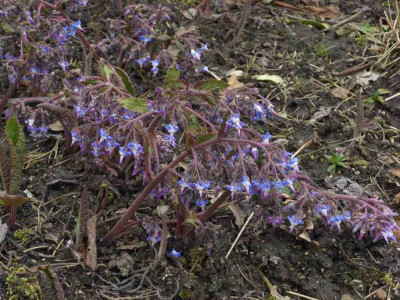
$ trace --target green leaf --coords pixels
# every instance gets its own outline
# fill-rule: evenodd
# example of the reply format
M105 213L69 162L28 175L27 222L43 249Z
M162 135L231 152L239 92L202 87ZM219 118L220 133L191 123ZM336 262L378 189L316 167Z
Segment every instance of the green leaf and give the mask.
M6 23L4 23L1 25L1 29L3 29L6 34L11 34L16 32L15 28L13 28L10 24Z
M117 74L121 79L127 91L133 96L135 95L135 89L132 82L129 77L127 73L122 69L117 67L114 67L114 69Z
M100 82L101 81L97 80L88 79L84 81L80 81L80 83L86 86L89 85L96 85L100 83Z
M331 173L335 172L336 168L336 165L330 165L327 170L330 174Z
M196 144L200 144L210 140L216 137L216 134L212 133L208 133L204 135L203 135L196 139Z
M133 97L129 98L128 98L120 100L123 107L134 112L143 113L148 112L149 110L148 106L148 102L144 99Z
M207 80L201 81L194 86L195 89L202 90L210 91L215 90L221 91L225 89L229 85L223 81L214 79L211 79Z
M165 78L164 83L165 81L166 86L168 86L168 87L179 79L180 73L180 72L175 65L173 67L168 69Z
M216 101L211 97L207 96L202 96L201 98L208 103L213 106L217 105L216 104Z
M104 59L103 58L100 62L99 66L99 70L100 76L108 81L110 81L111 75L112 75L114 71L113 70L110 66L105 63Z
M5 130L9 139L10 139L14 146L18 143L20 132L20 127L16 118L13 117L8 120L5 126Z

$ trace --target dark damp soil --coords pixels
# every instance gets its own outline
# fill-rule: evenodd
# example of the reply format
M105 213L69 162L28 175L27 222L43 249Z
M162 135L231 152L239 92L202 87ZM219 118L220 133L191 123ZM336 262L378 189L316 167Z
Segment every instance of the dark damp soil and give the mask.
M229 212L216 214L212 222L224 227L210 256L190 240L169 238L168 247L182 249L182 257L178 260L167 257L156 269L145 271L153 262L156 250L151 250L142 229L136 228L116 241L109 249L99 250L97 272L91 272L74 258L70 249L65 246L69 240L74 240L79 207L79 197L81 182L87 182L93 211L99 207L98 196L101 184L107 181L117 192L98 228L97 237L103 237L139 190L138 182L125 182L97 169L90 159L83 158L78 154L72 157L62 156L62 139L57 152L53 147L58 143L57 136L46 140L29 140L30 150L52 151L52 159L48 160L48 155L32 162L26 170L22 190L29 190L37 200L19 207L17 229L36 228L26 240L18 240L11 235L1 247L1 261L7 265L27 265L50 264L57 274L69 299L168 299L179 289L175 299L274 299L262 275L276 286L279 293L294 299L300 299L295 293L318 299L359 299L381 288L393 299L399 299L400 258L398 245L357 239L348 227L339 232L317 225L309 232L310 242L290 233L286 225L274 230L255 218L250 222L230 256L225 257L240 229L235 224L235 217ZM231 5L229 13L221 11L207 19L202 18L186 19L183 12L193 7L180 1L166 2L184 26L197 26L201 41L209 41L211 50L205 58L211 70L225 78L225 74L232 69L244 71L245 76L237 78L241 82L259 87L263 95L268 95L282 119L271 121L267 129L285 143L288 151L298 152L301 168L320 186L342 193L364 192L370 195L379 194L393 209L399 210L394 196L400 193L399 180L388 171L399 164L400 101L399 96L385 103L365 104L365 127L362 144L350 147L357 117L357 96L367 99L379 89L387 89L393 95L399 92L400 75L394 74L399 64L385 71L374 65L372 70L383 75L361 87L357 82L355 73L344 77L340 73L364 62L369 62L376 54L352 27L343 26L345 35L333 30L323 33L312 26L300 24L299 19L311 19L312 15L275 5L273 1L254 1L251 13L234 46L231 41L238 32L242 5ZM310 1L324 7L327 3L337 5L341 14L352 15L356 9L366 6L370 9L356 20L357 24L377 25L386 8L381 1L370 0L324 1ZM117 15L109 1L89 1L90 5L80 17L87 24ZM334 153L338 147L344 147L351 167L332 177L327 171L329 164L324 155ZM279 75L286 81L283 85L253 80L252 76L261 74ZM111 289L111 284L129 278L131 285L124 289ZM0 295L6 296L6 272L0 273ZM333 90L338 87L348 90L348 96L341 98ZM0 86L1 94L7 89L3 80ZM370 298L385 299L380 292ZM301 5L299 1L282 1L294 5ZM141 209L138 214L149 213L149 209ZM259 130L264 130L262 123L257 125Z

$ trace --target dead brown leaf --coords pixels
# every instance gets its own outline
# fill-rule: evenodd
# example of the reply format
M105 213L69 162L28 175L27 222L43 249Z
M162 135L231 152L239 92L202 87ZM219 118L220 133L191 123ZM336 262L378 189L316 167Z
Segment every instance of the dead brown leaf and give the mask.
M395 195L395 200L396 204L400 204L400 193L399 193Z
M400 179L400 169L389 169L389 172L396 176L397 177L399 177Z
M238 81L237 76L234 72L229 79L228 82L228 88L226 89L230 90L238 88L243 86L244 84Z
M2 197L3 204L6 205L10 206L17 207L25 203L29 202L29 200L27 197L15 195L4 195L6 196Z
M49 125L49 127L52 131L59 132L64 131L64 129L62 125L59 121L56 121L56 122Z
M331 92L331 93L334 97L339 98L343 100L345 100L348 96L350 92L348 89L341 87L335 87Z
M138 241L140 240L136 239L130 244L121 246L116 249L121 250L133 250L138 249L144 247L148 245L148 243L143 241Z

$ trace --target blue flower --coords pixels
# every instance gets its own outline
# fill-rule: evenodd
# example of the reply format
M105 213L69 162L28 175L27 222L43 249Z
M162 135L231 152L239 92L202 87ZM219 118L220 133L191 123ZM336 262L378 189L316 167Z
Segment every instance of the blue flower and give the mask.
M233 194L239 192L241 192L243 188L239 185L236 183L234 183L230 185L227 185L227 190L231 191L232 193Z
M200 48L201 51L205 51L203 50L207 51L209 50L208 47L208 43L203 44Z
M336 225L340 233L341 229L340 225L342 221L345 221L350 219L350 211L345 211L343 214L335 216L330 217L329 222L330 224L331 222L331 228Z
M134 156L136 159L142 152L143 154L144 149L143 146L138 143L132 142L131 142L127 144L127 147L131 152Z
M269 139L273 137L272 136L269 132L265 132L265 135L264 133L262 143L265 144L269 144Z
M102 143L103 141L112 140L113 138L109 135L108 134L104 129L100 128L99 131L100 139L99 143Z
M152 38L147 36L142 35L140 36L139 37L140 41L144 42L144 44L146 44L152 40Z
M127 149L123 146L121 147L119 147L119 152L120 158L119 163L121 164L126 156L130 155L131 154L130 151L126 150Z
M204 207L211 201L207 200L203 200L203 202L201 199L197 199L199 200L196 200L196 205L199 206L203 211L204 209Z
M203 191L210 188L210 181L201 181L197 183L193 183L193 187L198 190L199 193L201 198L202 198Z
M192 48L190 53L192 57L196 60L199 60L200 62L201 58L201 51L196 51L193 49Z
M108 155L111 156L111 154L116 147L120 146L120 144L115 141L112 140L112 139L109 139L105 140L105 149Z
M253 120L260 120L265 118L265 114L262 106L258 103L254 103L254 109Z
M75 144L77 141L78 143L82 142L82 140L79 136L79 133L76 131L71 131L71 135L72 139L71 146Z
M74 30L83 30L83 28L81 26L81 20L79 20L77 21L73 23L72 23L70 28Z
M45 134L48 132L49 128L48 126L45 126L41 127L37 127L36 130L38 132Z
M165 127L167 131L171 134L172 134L176 133L179 129L180 128L176 125L172 124L167 124Z
M249 192L251 184L249 178L246 176L242 176L242 179L241 184L246 190L248 194L250 194L250 190Z
M288 171L296 171L300 170L298 168L298 160L295 156L294 158L292 158L286 163L285 167L286 167Z
M291 215L293 216L288 216L287 218L289 221L291 225L290 228L290 232L292 232L295 226L299 225L304 223L303 219L297 215Z
M325 204L319 203L317 206L316 210L317 212L318 213L326 217L327 217L327 215L330 210L330 206L327 204Z
M174 249L176 248L172 248L172 249L169 253L172 257L177 258L179 258L181 255L181 251L178 251Z
M160 61L158 60L150 60L150 64L151 63L153 68L158 67L160 63Z
M201 73L202 72L208 73L209 72L209 68L207 66L203 66L201 69Z

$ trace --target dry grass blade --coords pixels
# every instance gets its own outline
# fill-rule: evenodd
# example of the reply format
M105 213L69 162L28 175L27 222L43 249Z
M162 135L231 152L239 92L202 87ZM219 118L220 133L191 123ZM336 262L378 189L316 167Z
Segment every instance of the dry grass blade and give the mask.
M87 248L85 260L85 264L93 271L95 271L97 263L97 252L96 237L96 233L97 217L98 216L94 215L86 222L87 234L88 237L87 242Z
M78 228L76 242L75 248L78 252L79 251L82 245L83 237L87 232L87 223L89 219L89 196L87 188L86 184L85 186L84 184L81 196L80 208L78 220Z

